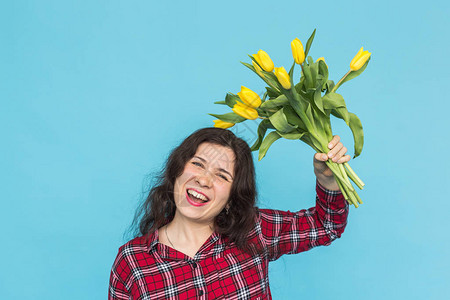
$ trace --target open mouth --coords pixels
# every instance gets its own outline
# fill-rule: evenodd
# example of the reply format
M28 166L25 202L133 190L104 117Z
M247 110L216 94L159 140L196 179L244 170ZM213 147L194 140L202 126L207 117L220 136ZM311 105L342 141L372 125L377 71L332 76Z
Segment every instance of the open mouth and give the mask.
M209 198L204 195L199 193L194 190L190 189L187 189L186 192L186 196L188 200L192 205L197 206L201 206L206 204L209 202Z

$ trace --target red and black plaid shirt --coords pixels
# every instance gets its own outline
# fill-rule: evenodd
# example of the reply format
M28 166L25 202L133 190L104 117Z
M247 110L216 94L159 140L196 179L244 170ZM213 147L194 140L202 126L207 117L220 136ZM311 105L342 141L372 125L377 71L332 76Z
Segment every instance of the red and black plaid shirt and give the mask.
M214 232L192 258L168 246L158 242L158 230L149 236L148 242L142 237L135 238L121 247L113 265L110 278L109 299L215 299L272 299L269 287L268 263L277 259L284 254L294 254L322 245L328 245L342 234L347 223L348 205L340 192L326 190L317 182L316 188L317 194L315 207L295 212L266 209L259 209L258 220L249 236L250 240L256 241L266 249L261 255L250 256L232 244L226 247L222 236Z

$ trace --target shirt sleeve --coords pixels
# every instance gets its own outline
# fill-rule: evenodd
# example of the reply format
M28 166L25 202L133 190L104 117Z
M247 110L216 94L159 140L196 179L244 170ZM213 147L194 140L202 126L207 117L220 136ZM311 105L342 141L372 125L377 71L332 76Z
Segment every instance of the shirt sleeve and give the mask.
M340 237L344 231L347 221L349 207L347 202L340 191L335 191L327 190L316 180L316 206L295 212L267 209L259 209L259 227L262 241L268 253L270 261L277 260L282 254L293 254L305 251L317 246L324 245L329 245L334 240Z
M131 294L127 288L125 283L130 273L130 269L126 261L122 251L123 247L121 247L112 267L110 277L108 297L108 300L125 300L132 299Z

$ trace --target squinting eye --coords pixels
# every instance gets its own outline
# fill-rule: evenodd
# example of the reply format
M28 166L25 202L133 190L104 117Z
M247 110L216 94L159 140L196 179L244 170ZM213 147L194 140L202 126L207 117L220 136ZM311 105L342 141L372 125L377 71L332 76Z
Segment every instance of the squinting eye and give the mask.
M219 175L220 177L227 181L228 181L228 178L227 177L223 175Z
M202 164L198 162L192 162L192 164L200 166L202 166Z

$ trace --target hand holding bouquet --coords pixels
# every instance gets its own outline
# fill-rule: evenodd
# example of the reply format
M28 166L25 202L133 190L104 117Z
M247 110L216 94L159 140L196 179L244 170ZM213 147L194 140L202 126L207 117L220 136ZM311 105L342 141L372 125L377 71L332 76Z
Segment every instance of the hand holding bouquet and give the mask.
M333 137L330 119L331 115L344 120L353 133L354 143L354 159L361 154L364 140L361 122L355 114L348 112L343 96L335 92L342 84L360 75L368 65L371 53L361 48L350 63L350 69L336 84L328 78L328 67L323 58L319 58L315 62L308 54L315 35L315 29L304 47L298 37L291 42L291 47L294 61L288 73L283 67L275 67L273 62L267 53L261 50L251 56L252 64L241 62L258 75L268 85L262 99L254 92L248 88L243 86L237 95L230 93L226 94L225 101L219 101L214 103L227 105L234 111L223 115L209 114L217 118L214 127L228 128L237 123L249 120L262 119L258 127L258 138L251 148L254 151L259 150L259 161L263 158L272 144L280 138L303 141L310 146L317 152L328 153L328 145ZM338 164L329 159L325 162L332 172L346 200L357 207L362 202L351 183L350 178L361 190L364 184L347 162L343 164ZM294 83L294 68L297 63L301 68L301 75L298 82Z

